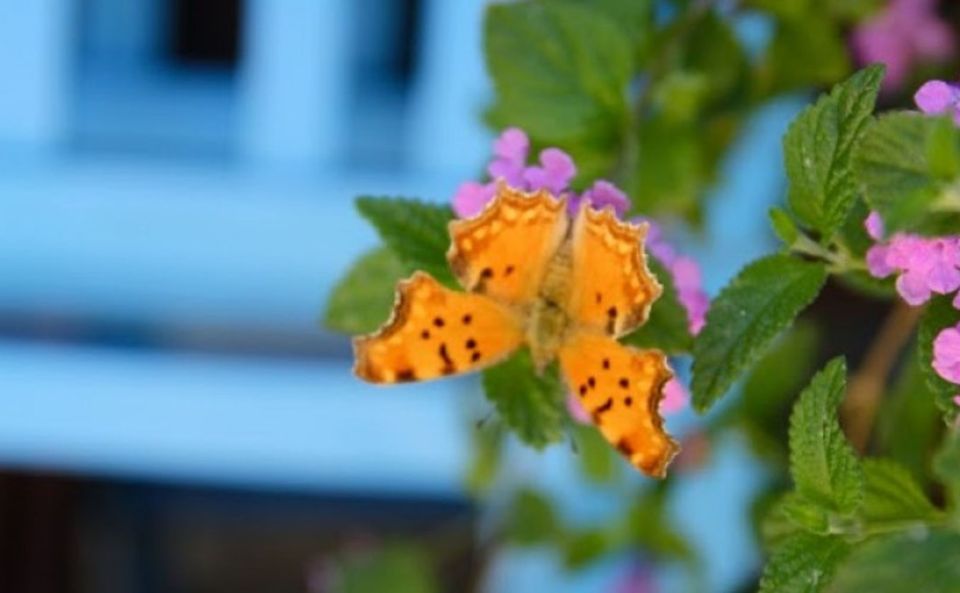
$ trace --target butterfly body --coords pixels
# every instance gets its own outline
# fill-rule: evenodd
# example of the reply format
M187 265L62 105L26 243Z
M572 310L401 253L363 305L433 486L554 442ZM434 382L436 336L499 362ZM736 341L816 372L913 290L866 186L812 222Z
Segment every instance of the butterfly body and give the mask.
M678 447L663 430L658 410L663 385L672 375L661 351L629 349L615 340L645 321L652 302L660 295L660 286L647 270L642 248L646 228L619 221L610 210L598 212L585 207L574 217L568 215L565 201L544 191L528 194L501 184L493 201L479 216L450 223L452 244L447 256L456 277L467 292L452 291L421 271L399 284L393 315L377 333L355 339L356 375L372 383L391 383L429 379L481 369L501 361L521 346L528 346L537 371L542 372L552 360L558 360L567 384L607 439L638 468L651 475L661 477Z

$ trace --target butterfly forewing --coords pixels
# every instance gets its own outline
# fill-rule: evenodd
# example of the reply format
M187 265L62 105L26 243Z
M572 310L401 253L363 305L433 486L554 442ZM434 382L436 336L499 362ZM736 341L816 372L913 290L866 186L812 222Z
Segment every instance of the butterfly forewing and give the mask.
M467 290L487 295L498 301L511 304L528 304L535 299L546 267L564 238L568 225L565 202L555 198L545 191L526 193L500 183L493 201L477 217L451 222L450 229L452 242L448 257L452 269L463 287Z
M561 369L569 388L579 400L605 438L633 464L647 474L656 477L664 477L667 466L678 450L677 445L664 430L659 408L664 385L672 376L664 354L656 350L640 350L624 346L608 336L586 332L576 332L559 353Z
M523 339L520 322L512 311L483 296L452 291L444 287L429 275L419 272L398 285L396 300L391 318L377 333L354 339L355 371L360 378L373 383L390 383L424 380L476 370L500 361L517 348Z
M572 268L570 281L571 293L568 311L574 322L614 336L624 335L645 322L650 306L660 296L661 286L648 270L642 247L647 225L635 225L618 220L610 208L600 211L584 206L574 222L572 234Z

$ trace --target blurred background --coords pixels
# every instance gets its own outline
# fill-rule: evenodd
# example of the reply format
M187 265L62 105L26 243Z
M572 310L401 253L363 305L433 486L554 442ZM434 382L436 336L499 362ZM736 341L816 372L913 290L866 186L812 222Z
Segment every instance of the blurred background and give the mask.
M368 388L351 377L349 342L317 324L330 290L353 259L377 241L352 208L358 194L405 195L446 202L459 183L483 170L492 137L480 115L492 96L481 51L483 0L0 0L0 592L154 593L394 591L608 591L633 561L619 556L572 575L551 551L492 544L485 537L500 508L496 492L479 502L466 487L479 422L489 413L472 378L387 390ZM773 246L763 213L782 193L779 138L790 118L811 96L803 89L771 99L751 114L724 161L698 236L688 236L687 249L701 261L711 295L745 262ZM736 438L712 450L709 466L679 479L669 512L696 545L707 590L728 591L756 573L760 558L749 527L747 495L764 477ZM500 483L533 484L545 490L574 522L608 518L616 508L609 495L580 479L571 447L560 444L540 453L513 446ZM748 54L760 52L772 32L770 20L746 14L732 23ZM693 432L700 420L686 412L668 420L674 433ZM676 578L667 571L657 577L668 592Z

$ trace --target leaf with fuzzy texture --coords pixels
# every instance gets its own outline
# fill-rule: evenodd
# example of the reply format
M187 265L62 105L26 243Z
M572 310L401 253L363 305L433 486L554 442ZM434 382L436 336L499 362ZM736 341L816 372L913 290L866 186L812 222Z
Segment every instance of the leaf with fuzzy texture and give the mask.
M842 358L836 358L814 377L797 402L790 420L789 442L790 446L790 469L798 495L826 509L849 515L857 511L863 499L864 491L863 471L853 449L845 437L839 424L837 410L844 396L846 385L846 367Z
M828 274L823 264L803 261L784 255L772 255L753 262L740 272L712 303L705 326L695 341L692 386L694 407L701 412L706 411L722 396L744 371L762 357L778 335L789 326L800 312L817 297Z
M902 593L906 591L915 591L919 593L956 593L960 588L960 534L941 530L914 530L894 535L873 539L856 548L836 574L827 591L831 593Z
M324 325L333 330L349 334L362 334L372 332L387 320L393 305L396 282L412 272L388 248L382 247L371 251L361 257L333 290L328 302L324 317Z
M563 394L562 384L553 367L546 369L542 376L536 373L528 349L522 349L504 362L484 371L482 384L487 398L493 404L504 424L513 430L522 441L538 449L564 438L564 412L562 408Z
M912 521L921 522L936 519L940 514L924 494L908 470L893 461L885 459L865 459L863 463L865 494L861 513L865 521L871 524L894 522L899 523Z
M934 472L941 482L945 485L952 500L952 513L960 519L960 430L954 429L946 437L940 449L934 459Z
M834 87L830 94L822 96L815 104L806 108L791 124L783 140L785 164L789 182L788 200L792 210L803 224L820 232L823 240L829 240L843 224L857 197L857 190L851 164L853 151L871 117L884 70L883 66L870 66Z
M652 258L647 261L651 271L657 277L663 288L663 292L651 308L649 317L644 325L624 338L624 343L643 348L657 348L671 355L683 354L689 352L694 341L689 329L689 322L686 310L680 302L670 272L661 264Z
M451 209L448 205L432 204L413 199L404 198L360 196L356 201L357 210L375 227L383 241L400 260L414 269L425 271L447 286L456 286L446 258L446 253L450 243L448 224L454 217Z
M606 173L617 159L628 117L627 87L632 71L634 50L623 27L604 14L580 3L536 0L516 3L494 3L487 9L484 31L486 62L496 90L496 100L488 116L498 127L519 126L527 132L536 145L560 147L569 152L576 161L581 179L591 179Z
M944 414L945 420L949 423L956 419L960 410L954 401L954 397L960 393L960 387L945 380L937 374L932 365L933 359L933 343L937 336L943 329L957 325L960 321L960 311L952 307L952 296L940 296L934 298L928 303L921 319L918 331L918 355L919 365L928 387L933 393L937 406Z
M850 546L839 538L819 536L807 533L796 533L782 543L774 552L764 569L760 584L760 593L817 593L824 590L837 567L850 550Z
M897 112L882 116L868 128L854 155L854 165L857 177L870 207L880 212L888 232L903 230L934 234L944 234L960 224L956 213L938 212L934 208L940 201L958 200L952 188L960 168L960 133L947 118L932 118L916 112Z

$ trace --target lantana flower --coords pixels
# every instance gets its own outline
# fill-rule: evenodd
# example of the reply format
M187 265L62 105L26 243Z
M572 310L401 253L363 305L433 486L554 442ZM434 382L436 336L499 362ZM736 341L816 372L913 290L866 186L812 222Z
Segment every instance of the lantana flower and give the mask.
M915 64L948 59L952 56L956 43L953 30L937 15L937 0L891 0L885 9L864 22L854 31L851 42L860 63L883 62L887 69L883 84L885 89L897 89L903 84Z
M932 80L923 84L914 95L914 100L918 108L924 113L932 115L951 114L956 125L960 125L960 85L938 80Z
M567 153L557 148L545 148L539 155L539 164L527 165L530 144L526 133L517 128L507 128L494 142L494 157L487 167L487 172L491 180L485 183L465 182L457 189L452 200L455 213L462 218L477 215L493 197L496 190L496 179L503 179L508 185L527 191L546 189L555 195L567 197L570 214L575 215L584 203L595 210L610 206L620 218L630 209L630 201L624 192L611 182L600 179L579 195L568 187L576 175L576 164ZM646 220L649 225L646 245L651 255L667 268L671 275L680 302L686 309L690 334L696 335L704 325L709 300L703 289L700 267L692 258L680 255L673 246L664 240L662 231L656 223ZM678 379L673 378L665 386L660 408L663 413L677 412L685 407L689 399L686 388ZM568 396L567 406L572 418L580 423L590 423L590 419L577 398Z
M905 302L913 306L919 306L928 301L933 294L947 295L954 294L953 306L960 310L960 236L926 237L904 233L897 233L884 243L882 221L875 211L864 221L867 232L875 240L880 241L869 249L866 255L868 270L874 277L883 278L897 273L896 289ZM934 340L932 368L946 381L960 385L960 325L943 329ZM960 407L960 393L953 399Z

